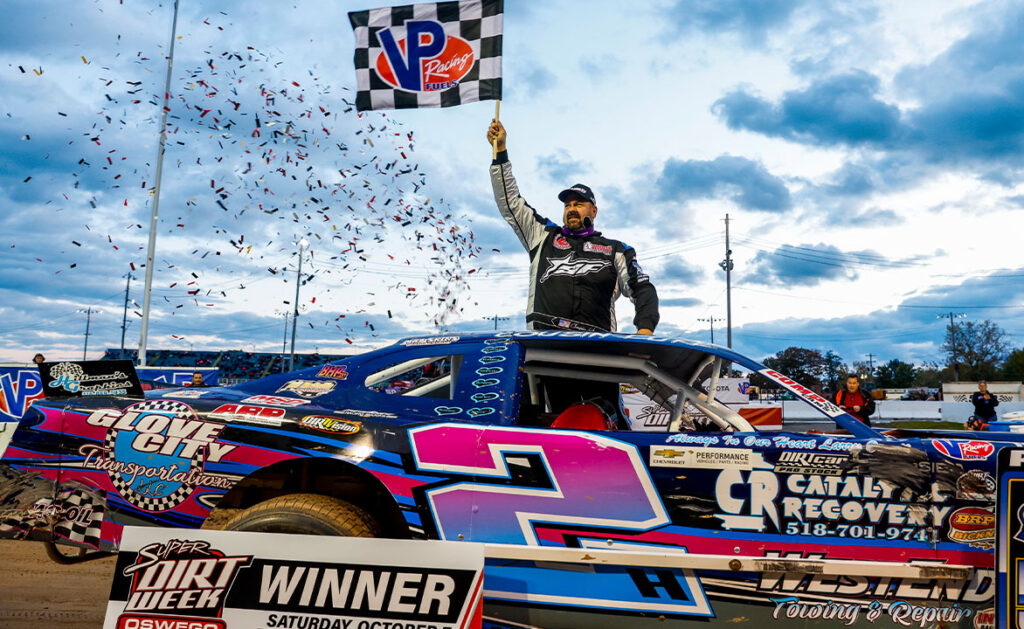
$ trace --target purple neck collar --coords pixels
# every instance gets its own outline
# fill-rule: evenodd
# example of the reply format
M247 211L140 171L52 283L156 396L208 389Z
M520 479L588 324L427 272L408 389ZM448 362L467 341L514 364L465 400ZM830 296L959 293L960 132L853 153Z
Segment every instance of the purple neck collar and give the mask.
M579 230L570 230L567 226L563 226L561 230L563 234L567 236L582 237L587 237L592 235L595 233L595 229L592 224L590 227Z

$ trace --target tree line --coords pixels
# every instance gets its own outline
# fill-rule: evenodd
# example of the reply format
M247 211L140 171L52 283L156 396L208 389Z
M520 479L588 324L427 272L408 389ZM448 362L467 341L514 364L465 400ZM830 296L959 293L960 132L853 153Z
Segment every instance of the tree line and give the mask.
M1006 332L991 320L980 322L969 321L948 326L942 348L945 358L944 363L932 362L916 365L893 358L884 362L854 360L847 364L836 352L792 346L762 360L763 364L792 378L801 384L812 389L835 391L842 380L852 374L880 388L940 387L942 382L992 380L1024 381L1024 347L1011 351L1005 340ZM752 373L751 384L757 386L771 386L762 378Z

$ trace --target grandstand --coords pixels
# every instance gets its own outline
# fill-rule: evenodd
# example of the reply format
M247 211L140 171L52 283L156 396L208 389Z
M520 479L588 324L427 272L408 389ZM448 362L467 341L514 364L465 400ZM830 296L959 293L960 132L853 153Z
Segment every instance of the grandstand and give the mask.
M191 367L218 368L221 382L238 382L256 379L287 370L289 356L278 353L249 352L241 350L213 351L193 350L171 350L147 349L147 365L155 367ZM345 358L355 354L314 354L296 354L294 369L297 370ZM108 348L100 360L127 359L137 363L138 350L125 350L123 354L120 349Z

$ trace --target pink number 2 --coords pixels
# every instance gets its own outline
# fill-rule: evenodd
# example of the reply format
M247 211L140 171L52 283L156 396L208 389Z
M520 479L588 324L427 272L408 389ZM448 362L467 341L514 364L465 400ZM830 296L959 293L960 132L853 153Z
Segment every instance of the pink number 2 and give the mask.
M572 431L523 429L447 423L409 430L415 464L419 470L494 479L494 483L465 481L427 491L427 497L441 539L463 539L469 541L538 545L534 523L543 523L644 531L669 523L669 518L635 446L600 435ZM551 488L526 487L500 482L512 478L505 459L538 454L547 472Z

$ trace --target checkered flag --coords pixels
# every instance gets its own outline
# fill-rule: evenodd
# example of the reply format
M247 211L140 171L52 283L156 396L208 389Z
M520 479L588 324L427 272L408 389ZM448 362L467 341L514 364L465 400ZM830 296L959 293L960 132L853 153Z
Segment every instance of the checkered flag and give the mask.
M72 490L69 495L63 497L61 501L61 512L65 519L55 524L53 530L55 537L62 537L76 543L98 549L101 538L101 530L105 512L105 503L103 499L81 490Z
M355 62L358 89L356 103L358 111L452 106L484 100L501 100L501 59L503 0L466 0L380 8L348 13L356 41Z

